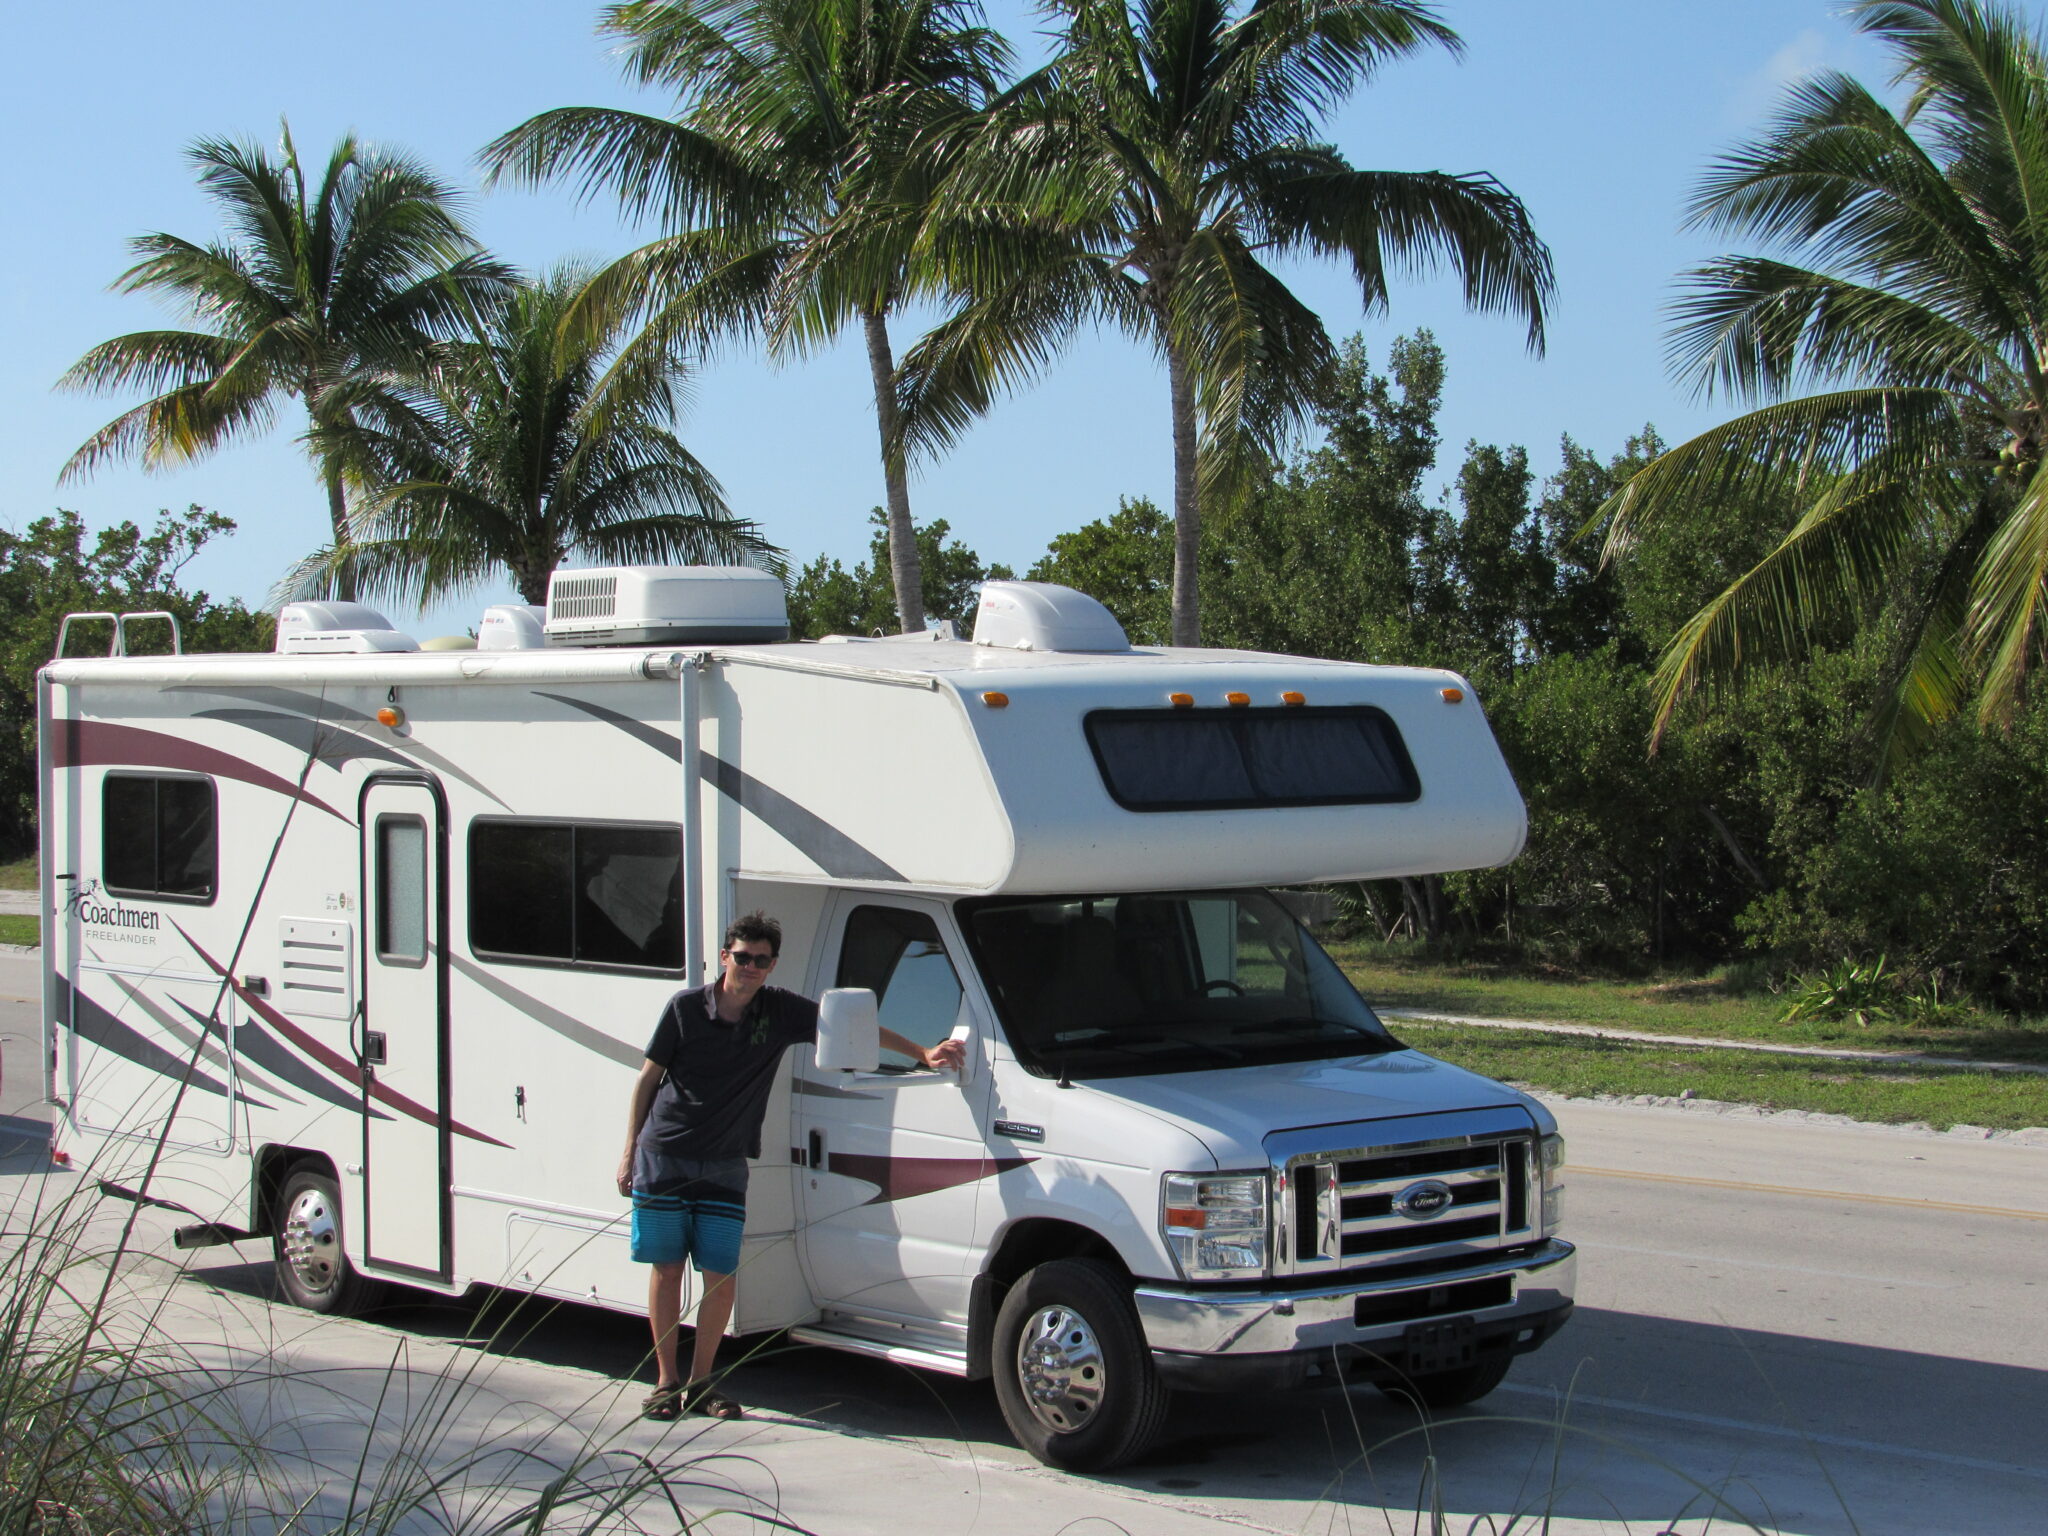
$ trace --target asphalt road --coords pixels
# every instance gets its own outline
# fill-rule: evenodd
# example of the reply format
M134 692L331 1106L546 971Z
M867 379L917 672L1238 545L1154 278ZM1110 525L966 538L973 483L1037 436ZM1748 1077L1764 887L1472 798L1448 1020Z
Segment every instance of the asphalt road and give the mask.
M1177 1399L1163 1440L1142 1464L1109 1479L1073 1479L1040 1470L1010 1444L989 1389L805 1348L735 1342L732 1390L758 1411L750 1424L702 1429L700 1442L743 1449L777 1478L782 1509L820 1531L1192 1531L1222 1525L1274 1531L1360 1531L1410 1528L1417 1505L1440 1504L1461 1533L1475 1514L1552 1513L1554 1531L1697 1531L1718 1510L1717 1528L1875 1536L2026 1532L2048 1526L2048 1148L1569 1102L1558 1108L1572 1147L1567 1220L1582 1249L1580 1309L1567 1329L1484 1403L1428 1423L1374 1392ZM208 1250L177 1286L192 1301L249 1310L323 1357L388 1358L393 1349L495 1352L494 1381L520 1401L576 1411L637 1371L646 1346L636 1321L581 1307L400 1300L368 1322L334 1323L263 1310L268 1273L256 1248ZM0 1140L33 1118L35 1010L14 957L0 956L0 1034L18 1037L5 1048ZM38 1176L32 1152L0 1160L0 1185ZM610 1393L613 1417L638 1393Z

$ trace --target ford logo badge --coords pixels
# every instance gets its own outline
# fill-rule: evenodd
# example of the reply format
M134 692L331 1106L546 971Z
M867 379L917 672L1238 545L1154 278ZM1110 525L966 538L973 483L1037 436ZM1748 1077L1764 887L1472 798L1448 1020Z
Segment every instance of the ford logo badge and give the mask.
M1392 1207L1396 1213L1410 1220L1424 1220L1431 1219L1450 1207L1453 1201L1453 1192L1450 1186L1439 1180L1425 1180L1409 1186L1394 1197Z

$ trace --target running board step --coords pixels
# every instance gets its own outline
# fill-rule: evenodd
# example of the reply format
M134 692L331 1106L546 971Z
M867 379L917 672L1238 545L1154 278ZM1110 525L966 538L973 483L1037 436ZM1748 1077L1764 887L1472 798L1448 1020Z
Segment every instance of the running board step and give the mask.
M870 1338L813 1326L789 1328L786 1336L794 1341L964 1378L968 1375L968 1365L965 1353Z

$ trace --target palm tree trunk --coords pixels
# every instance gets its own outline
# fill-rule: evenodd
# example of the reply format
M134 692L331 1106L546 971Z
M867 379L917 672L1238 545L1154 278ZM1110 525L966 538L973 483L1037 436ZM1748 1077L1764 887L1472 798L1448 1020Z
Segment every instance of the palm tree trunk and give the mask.
M902 632L911 634L926 628L921 595L921 570L908 498L907 479L900 439L900 417L896 393L896 373L884 315L878 311L863 310L863 321L874 387L887 499L888 537L892 583Z
M338 552L345 550L353 543L347 515L346 499L339 470L332 466L323 466L322 475L327 493L333 536L333 547ZM337 563L334 581L334 595L338 600L355 601L358 592L357 573L354 561L350 559Z
M1171 631L1172 645L1192 647L1200 644L1200 632L1197 566L1200 526L1197 475L1197 431L1195 401L1189 366L1177 347L1169 342L1166 348L1170 383L1174 464L1174 557Z

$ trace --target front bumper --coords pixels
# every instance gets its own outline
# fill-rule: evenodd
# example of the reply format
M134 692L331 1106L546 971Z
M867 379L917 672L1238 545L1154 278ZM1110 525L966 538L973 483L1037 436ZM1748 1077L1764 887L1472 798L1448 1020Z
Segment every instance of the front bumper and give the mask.
M1577 1259L1573 1245L1553 1238L1529 1250L1489 1263L1429 1275L1375 1280L1362 1275L1344 1284L1303 1291L1244 1292L1142 1285L1134 1294L1141 1325L1163 1379L1175 1387L1193 1390L1292 1385L1316 1377L1368 1379L1399 1376L1408 1366L1408 1342L1417 1323L1469 1319L1478 1349L1519 1353L1537 1347L1561 1326L1571 1311Z

